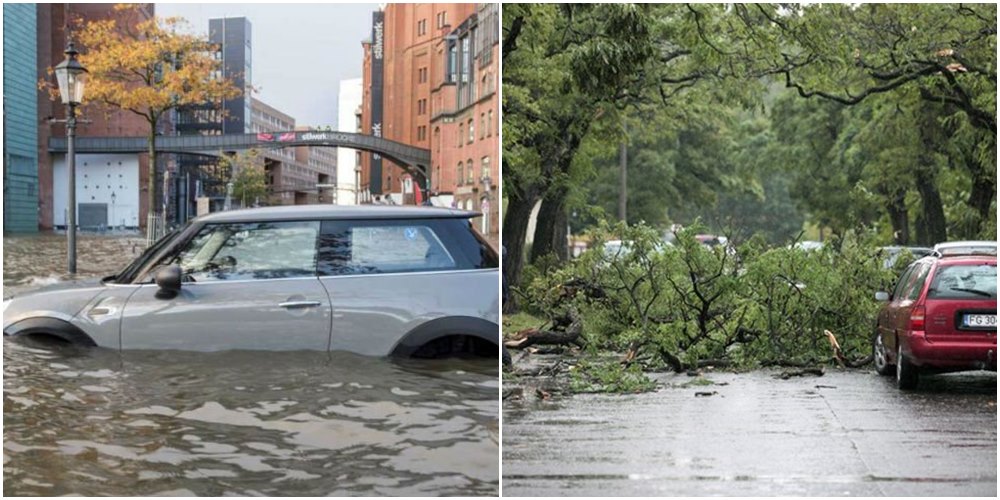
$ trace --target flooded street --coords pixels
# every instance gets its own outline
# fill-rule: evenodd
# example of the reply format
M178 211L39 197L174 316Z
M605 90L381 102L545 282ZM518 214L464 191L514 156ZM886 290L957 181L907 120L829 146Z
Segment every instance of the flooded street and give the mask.
M302 352L229 352L207 353L58 348L4 341L4 495L214 495L496 495L498 491L498 386L496 360L393 361L344 353ZM54 250L53 236L4 237L4 297L60 280L65 264L63 246ZM131 258L131 239L86 236L80 239L80 275L112 274Z
M3 295L5 299L15 294L49 285L67 279L66 236L62 233L42 233L27 235L3 235ZM77 278L101 277L117 272L145 249L145 239L139 234L132 233L125 235L113 236L82 233L77 235Z
M777 380L769 370L744 374L710 373L704 376L715 385L695 385L687 375L656 375L664 387L653 393L633 395L578 395L550 400L504 401L503 490L505 496L595 496L997 496L997 454L996 373L976 372L922 378L919 391L899 392L891 378L879 377L868 371L841 371L829 368L825 376Z

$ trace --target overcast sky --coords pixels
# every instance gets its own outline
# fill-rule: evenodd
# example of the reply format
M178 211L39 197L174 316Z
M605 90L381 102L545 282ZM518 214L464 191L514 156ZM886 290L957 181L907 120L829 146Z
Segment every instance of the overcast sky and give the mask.
M318 126L329 125L336 130L337 96L340 80L361 77L363 56L360 42L371 33L371 14L380 4L194 4L156 3L155 10L158 17L180 16L187 20L192 31L207 36L209 19L225 17L247 17L251 24L253 54L252 69L253 85L258 91L255 97L295 118L296 124Z

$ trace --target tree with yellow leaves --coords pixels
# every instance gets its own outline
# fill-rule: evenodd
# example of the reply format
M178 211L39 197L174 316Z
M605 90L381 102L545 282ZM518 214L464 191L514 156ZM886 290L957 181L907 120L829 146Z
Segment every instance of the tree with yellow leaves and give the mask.
M183 32L187 22L178 17L143 19L136 5L123 4L115 7L116 17L85 22L73 33L74 40L85 47L79 59L89 71L86 101L127 110L142 117L149 123L148 148L150 170L147 198L151 214L154 210L156 150L155 137L160 118L174 108L209 102L221 104L225 100L238 97L243 91L221 76L221 62L213 57L216 49L206 38Z

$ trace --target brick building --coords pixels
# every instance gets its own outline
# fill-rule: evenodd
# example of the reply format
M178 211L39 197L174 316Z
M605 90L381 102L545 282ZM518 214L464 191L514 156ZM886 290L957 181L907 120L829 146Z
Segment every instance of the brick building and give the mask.
M433 204L485 212L486 216L476 221L478 229L493 242L498 241L499 127L499 70L499 8L497 4L389 4L384 11L373 14L372 38L364 41L362 131L431 150L430 199ZM414 201L408 190L410 174L401 167L365 152L361 159L361 189L369 194L367 201L389 198L398 203Z
M103 217L105 225L144 226L147 212L146 190L149 171L147 155L82 155L77 155L77 200L81 211L88 211L78 215L79 224L84 227L90 221L95 224ZM38 138L37 142L38 208L38 225L42 230L65 225L67 187L65 178L64 155L51 155L48 151L49 136L66 136L65 124L48 122L45 118L65 119L65 106L57 100L53 101L44 90L37 94ZM71 29L76 20L107 19L117 15L121 20L137 23L154 16L154 4L139 4L138 18L124 12L114 12L114 4L36 4L37 80L55 80L47 71L63 60L66 45L67 25ZM131 112L85 104L80 111L81 116L91 122L77 124L77 136L146 136L149 126L145 119ZM164 119L161 131L169 133L172 125ZM86 48L78 45L77 49L85 54ZM106 182L96 183L97 176Z

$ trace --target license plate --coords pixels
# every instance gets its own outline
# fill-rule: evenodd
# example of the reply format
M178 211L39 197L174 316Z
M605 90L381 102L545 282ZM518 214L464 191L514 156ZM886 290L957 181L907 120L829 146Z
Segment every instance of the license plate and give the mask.
M964 317L964 325L968 327L996 327L997 323L996 316L995 314L966 314Z

